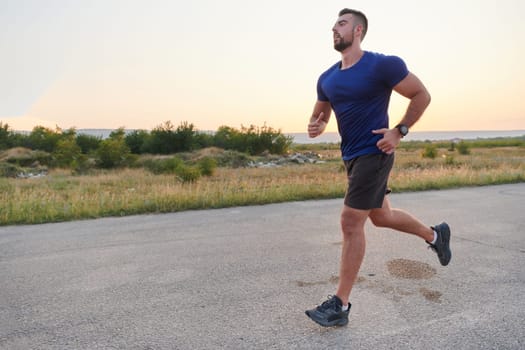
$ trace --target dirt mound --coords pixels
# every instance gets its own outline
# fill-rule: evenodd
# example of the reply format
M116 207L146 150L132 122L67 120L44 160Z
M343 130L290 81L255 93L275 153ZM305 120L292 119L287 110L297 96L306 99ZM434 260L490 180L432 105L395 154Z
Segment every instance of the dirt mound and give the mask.
M32 158L33 156L33 151L30 149L22 147L16 147L0 152L0 161L7 161L11 159L25 159Z

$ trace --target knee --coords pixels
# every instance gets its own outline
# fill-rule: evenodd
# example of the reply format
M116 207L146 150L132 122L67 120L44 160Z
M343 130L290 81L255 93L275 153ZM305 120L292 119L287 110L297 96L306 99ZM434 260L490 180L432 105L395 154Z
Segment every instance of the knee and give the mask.
M341 228L343 232L344 233L351 230L352 223L350 218L346 217L343 215L342 215L340 220Z
M344 238L349 237L349 236L358 234L363 231L363 225L359 223L359 221L349 216L342 215L341 218L341 227L343 235Z

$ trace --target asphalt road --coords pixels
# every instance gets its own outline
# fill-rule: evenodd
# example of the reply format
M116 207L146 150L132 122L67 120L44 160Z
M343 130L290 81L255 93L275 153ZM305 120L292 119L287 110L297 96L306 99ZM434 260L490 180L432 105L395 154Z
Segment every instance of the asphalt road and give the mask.
M367 225L367 254L351 298L353 304L348 327L327 329L317 326L304 315L304 310L313 307L335 291L340 250L339 216L342 200L307 201L271 205L91 220L43 225L0 227L0 349L380 349L525 349L525 185L519 184L390 195L393 205L408 210L430 225L446 220L452 228L452 261L448 267L440 266L436 256L419 238Z

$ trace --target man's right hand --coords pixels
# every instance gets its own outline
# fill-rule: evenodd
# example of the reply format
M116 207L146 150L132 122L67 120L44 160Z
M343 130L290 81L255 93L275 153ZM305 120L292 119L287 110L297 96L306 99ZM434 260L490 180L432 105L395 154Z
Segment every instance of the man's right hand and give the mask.
M314 138L318 136L323 133L325 129L327 124L324 120L324 112L321 112L317 118L312 122L311 121L308 125L308 134L310 138Z

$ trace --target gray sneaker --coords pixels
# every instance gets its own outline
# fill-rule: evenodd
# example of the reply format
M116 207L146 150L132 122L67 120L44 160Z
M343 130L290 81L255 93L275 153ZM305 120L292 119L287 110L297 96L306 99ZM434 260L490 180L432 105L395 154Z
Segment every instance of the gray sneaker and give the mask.
M336 296L329 296L328 300L324 302L319 306L313 309L309 310L305 312L307 316L320 325L325 327L338 326L345 326L348 322L348 317L351 305L352 304L348 304L349 306L347 310L345 311L342 310L342 303L340 299Z
M449 246L450 238L450 229L447 223L444 222L431 228L437 233L437 238L435 244L431 244L430 242L426 241L431 249L437 253L441 265L446 266L450 262L451 258L451 251Z

